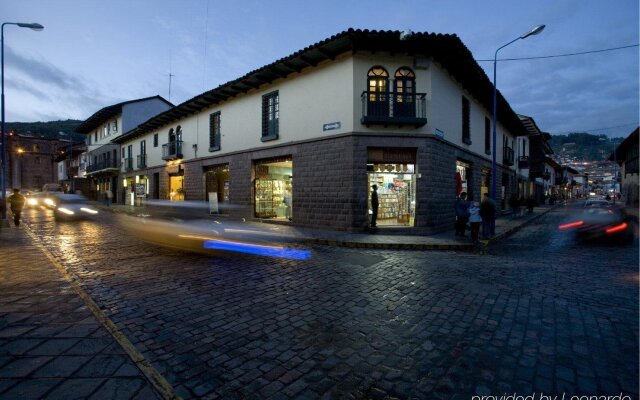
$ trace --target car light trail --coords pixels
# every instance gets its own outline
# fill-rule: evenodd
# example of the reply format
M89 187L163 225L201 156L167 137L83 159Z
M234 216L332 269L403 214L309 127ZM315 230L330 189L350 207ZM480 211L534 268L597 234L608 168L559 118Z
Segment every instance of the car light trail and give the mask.
M584 222L582 221L577 221L573 222L561 225L559 227L560 230L563 230L580 226L584 224Z
M607 229L605 231L606 234L610 234L618 232L625 230L628 226L628 225L626 222Z

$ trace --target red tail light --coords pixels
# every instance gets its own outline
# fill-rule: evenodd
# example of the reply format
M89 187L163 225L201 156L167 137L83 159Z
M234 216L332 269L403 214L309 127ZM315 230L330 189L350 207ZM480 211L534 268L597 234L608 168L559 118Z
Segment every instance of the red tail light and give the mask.
M580 226L584 224L584 222L580 220L581 221L577 221L561 225L559 227L560 230L563 230Z
M628 226L629 225L625 222L616 226L606 229L605 233L608 234L610 234L618 232L625 230Z

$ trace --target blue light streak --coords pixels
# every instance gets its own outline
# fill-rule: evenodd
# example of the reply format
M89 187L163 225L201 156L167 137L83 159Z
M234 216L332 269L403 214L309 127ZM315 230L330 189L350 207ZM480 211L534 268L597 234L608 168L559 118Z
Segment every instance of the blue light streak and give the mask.
M302 250L288 249L280 247L265 246L246 243L212 240L207 240L203 242L203 247L206 249L230 251L263 256L291 259L304 260L311 258L311 252L307 250Z

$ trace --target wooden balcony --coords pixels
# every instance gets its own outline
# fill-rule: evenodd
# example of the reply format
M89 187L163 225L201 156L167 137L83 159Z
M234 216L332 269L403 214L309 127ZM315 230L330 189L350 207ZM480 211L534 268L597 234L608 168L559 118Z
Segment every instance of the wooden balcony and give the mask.
M361 96L362 112L361 123L367 126L373 125L394 126L411 126L418 127L423 126L427 123L426 112L426 93L401 94L390 92L382 92L364 91Z

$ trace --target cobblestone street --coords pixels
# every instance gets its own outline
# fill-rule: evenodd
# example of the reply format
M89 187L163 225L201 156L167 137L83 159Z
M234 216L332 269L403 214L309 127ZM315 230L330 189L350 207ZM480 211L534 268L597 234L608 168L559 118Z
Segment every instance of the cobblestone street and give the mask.
M312 259L302 261L231 255L206 256L153 247L122 233L114 224L87 222L57 225L45 218L28 221L35 236L73 277L118 329L170 384L178 397L238 399L253 398L470 399L472 395L537 394L624 394L638 399L638 246L581 245L555 229L565 212L559 208L491 247L486 254L449 251L393 251L314 246ZM6 307L12 300L4 298L0 322L0 398L9 398L15 383L9 375L17 346L24 348L22 362L35 362L33 358L46 356L34 350L55 344L41 341L23 342L16 329L33 333L33 321L14 319L23 311ZM82 324L90 323L91 336L103 337L91 316L81 315ZM147 398L153 394L139 385L130 397ZM70 310L83 309L70 294ZM88 356L80 362L85 370L95 359ZM53 387L42 393L56 393Z

